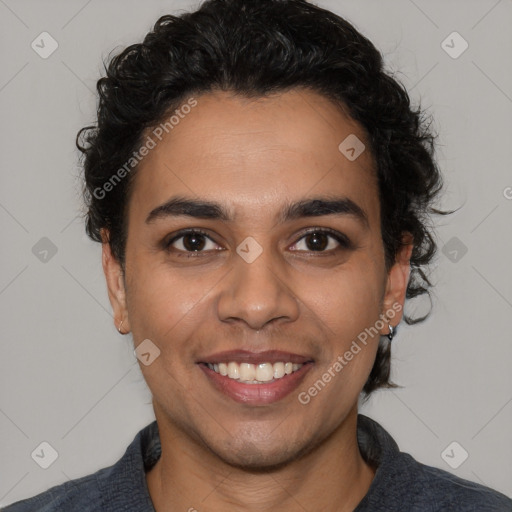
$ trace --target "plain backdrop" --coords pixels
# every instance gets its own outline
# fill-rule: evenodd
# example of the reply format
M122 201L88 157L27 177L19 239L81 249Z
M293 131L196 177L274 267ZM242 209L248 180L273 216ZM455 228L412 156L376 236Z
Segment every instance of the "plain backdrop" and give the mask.
M141 40L160 15L196 8L197 1L60 0L56 1L0 0L0 70L1 146L0 217L1 241L0 299L2 334L0 364L0 506L34 495L68 479L80 477L117 462L137 432L154 419L150 396L131 348L132 338L120 336L114 328L101 267L101 247L87 239L82 222L78 157L74 144L77 129L95 120L95 85L109 52ZM439 138L438 159L447 183L442 208L461 208L458 212L436 223L440 251L434 265L434 310L428 321L416 326L401 325L393 344L393 379L404 388L377 392L361 411L382 423L403 449L422 462L487 485L512 497L512 340L510 324L512 316L512 227L512 74L510 65L512 2L500 0L386 0L317 1L348 19L382 51L389 69L409 90L412 100L433 114ZM47 469L42 469L30 455L45 441L57 451L58 459ZM44 59L30 46L45 31L59 44L53 54ZM456 470L449 466L442 454L455 440L455 461L469 455Z

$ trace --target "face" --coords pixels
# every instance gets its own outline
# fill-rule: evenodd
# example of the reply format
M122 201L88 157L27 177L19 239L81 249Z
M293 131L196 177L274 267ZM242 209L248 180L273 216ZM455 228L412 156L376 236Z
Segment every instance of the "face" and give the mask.
M354 151L340 151L339 144L349 136L355 136L368 147L363 129L325 98L306 90L295 90L264 99L250 100L219 92L196 97L197 105L170 130L139 165L129 206L125 277L104 243L104 267L117 325L123 319L123 331L131 330L136 347L145 340L151 356L160 352L150 365L139 364L153 395L156 418L229 464L253 468L285 463L313 448L343 426L349 416L355 414L358 397L372 368L380 336L389 332L380 316L404 301L410 251L400 256L390 271L385 268L375 167L370 151L365 150L354 160ZM349 358L344 356L366 329L367 338ZM261 383L245 383L221 374L229 370L231 375ZM396 307L392 325L396 326L401 317Z

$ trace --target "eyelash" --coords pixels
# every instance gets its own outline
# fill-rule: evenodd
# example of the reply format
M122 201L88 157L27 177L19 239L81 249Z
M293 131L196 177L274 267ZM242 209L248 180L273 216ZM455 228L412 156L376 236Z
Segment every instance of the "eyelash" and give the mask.
M327 251L296 251L299 252L306 252L318 254L327 254L336 252L340 250L346 250L353 249L353 244L345 235L329 228L313 228L301 234L301 237L292 245L295 245L305 237L314 233L317 234L326 234L335 239L341 246ZM210 236L209 234L202 230L197 228L188 228L179 231L168 241L164 241L163 248L168 252L172 252L171 245L178 240L189 234L201 235L209 239L211 242L216 243ZM185 251L178 249L177 257L198 257L211 251Z

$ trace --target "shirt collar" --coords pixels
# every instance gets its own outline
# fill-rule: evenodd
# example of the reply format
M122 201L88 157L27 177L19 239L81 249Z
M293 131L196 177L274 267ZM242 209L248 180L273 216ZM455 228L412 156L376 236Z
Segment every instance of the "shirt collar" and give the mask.
M156 420L138 432L134 439L118 462L97 475L98 485L102 498L102 510L109 512L119 511L122 504L122 510L130 510L130 512L146 512L155 510L153 506L147 485L146 472L150 470L161 456L161 446L158 427ZM399 452L398 446L391 436L376 422L367 416L359 414L357 421L357 439L362 456L368 462L377 467L375 476L367 495L359 505L362 505L375 488L381 484L386 472L386 468Z
M156 420L138 432L134 439L118 462L98 475L97 481L102 497L102 510L106 512L117 512L121 510L128 510L132 512L146 512L155 510L147 486L146 473L156 462L159 458L161 453L161 447L157 423Z

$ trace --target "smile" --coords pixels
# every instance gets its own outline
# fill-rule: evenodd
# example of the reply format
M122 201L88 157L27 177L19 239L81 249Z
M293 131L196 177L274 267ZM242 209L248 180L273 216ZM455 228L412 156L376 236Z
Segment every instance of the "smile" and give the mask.
M274 363L266 362L258 364L244 363L238 363L234 361L224 362L216 364L208 363L207 366L218 374L240 382L246 384L268 383L280 379L297 371L303 366L303 364L288 362L276 362Z

